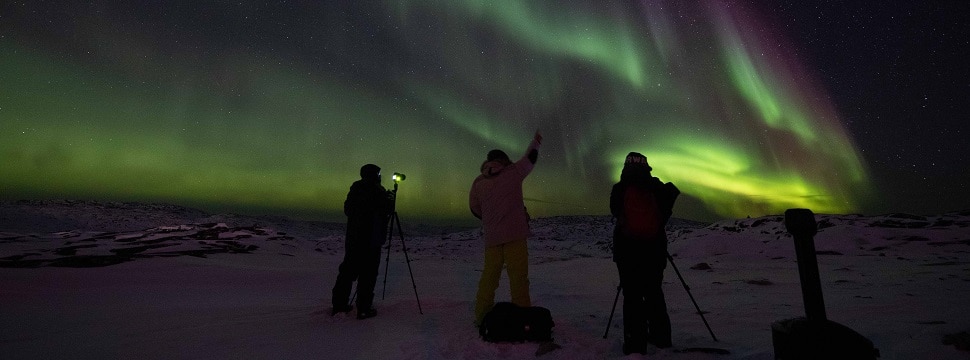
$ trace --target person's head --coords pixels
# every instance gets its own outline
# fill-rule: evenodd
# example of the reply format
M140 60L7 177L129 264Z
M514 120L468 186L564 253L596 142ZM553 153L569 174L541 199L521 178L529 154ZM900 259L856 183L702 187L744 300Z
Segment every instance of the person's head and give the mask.
M372 164L367 164L361 167L360 172L361 179L375 181L380 183L381 177L380 173L382 169L376 165Z
M486 161L483 162L480 167L480 171L487 176L491 176L497 174L510 164L512 164L506 153L498 149L493 149L487 153Z
M621 175L621 181L626 182L639 182L647 180L651 175L652 168L649 164L645 156L637 152L630 152L626 157Z
M486 161L495 161L510 162L508 155L503 151L498 149L494 149L488 152Z
M630 152L627 156L624 163L624 167L640 167L644 168L648 171L652 171L652 167L648 164L647 157L637 152Z

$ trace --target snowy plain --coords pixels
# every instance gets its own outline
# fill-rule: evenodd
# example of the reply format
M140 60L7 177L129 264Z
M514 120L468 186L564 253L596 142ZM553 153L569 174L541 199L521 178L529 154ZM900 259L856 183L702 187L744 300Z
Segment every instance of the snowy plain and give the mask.
M16 359L536 359L540 344L492 344L481 341L472 323L473 299L483 260L479 229L411 224L403 213L404 234L393 238L388 263L382 261L376 296L377 317L358 321L352 313L330 316L330 294L343 253L343 224L291 220L285 218L214 214L171 205L74 201L19 201L0 204L0 358ZM771 323L805 315L792 237L786 232L782 215L706 223L675 219L668 227L672 258L718 340L714 342L673 268L666 268L664 289L673 326L674 349L650 349L649 355L622 355L622 305L617 307L608 338L603 338L618 284L610 248L611 223L609 216L576 216L533 219L529 243L532 304L550 309L555 322L554 336L558 349L537 357L543 359L773 359ZM890 214L876 216L815 214L819 229L815 242L827 317L871 339L883 359L969 359L970 347L970 210L929 216ZM720 348L730 354L679 351L687 348ZM504 276L496 301L508 300L507 280Z

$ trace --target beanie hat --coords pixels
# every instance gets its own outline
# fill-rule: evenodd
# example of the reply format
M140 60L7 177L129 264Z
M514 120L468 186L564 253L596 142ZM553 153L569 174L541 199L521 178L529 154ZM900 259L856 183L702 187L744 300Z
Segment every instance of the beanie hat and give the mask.
M630 152L627 156L624 163L625 166L645 166L648 170L652 170L652 167L648 163L647 158L643 155L637 152Z
M489 151L487 155L487 161L500 160L509 160L509 158L507 154L501 150L497 149L496 149Z
M376 165L372 164L367 164L362 166L360 170L360 175L362 179L370 179L374 180L379 179L381 168Z

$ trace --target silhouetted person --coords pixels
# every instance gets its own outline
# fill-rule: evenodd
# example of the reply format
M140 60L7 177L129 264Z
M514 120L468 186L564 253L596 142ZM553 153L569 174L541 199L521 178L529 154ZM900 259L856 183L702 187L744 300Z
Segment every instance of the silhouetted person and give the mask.
M344 205L344 213L348 217L345 244L345 256L339 267L339 271L332 295L333 309L332 314L351 311L353 308L349 303L353 281L358 281L356 302L358 319L365 319L377 315L373 305L374 290L380 264L381 248L387 238L387 228L389 217L393 209L393 197L381 184L380 168L372 164L366 164L360 170L361 179L352 184Z
M648 342L662 348L671 347L671 326L662 289L663 274L667 259L667 239L664 227L672 212L673 203L679 191L671 183L665 184L651 174L651 168L643 154L632 152L626 158L620 181L612 187L610 198L610 208L617 221L614 231L613 253L623 291L624 337L623 354L645 353Z
M482 220L483 238L485 245L485 259L476 297L475 314L475 325L479 326L487 312L493 307L495 292L499 284L503 265L506 265L510 283L511 302L522 307L532 306L529 291L527 238L529 234L528 217L524 204L522 186L524 179L530 174L537 159L542 137L537 131L522 158L513 163L503 151L495 149L488 152L486 161L480 166L481 174L473 182L469 198L470 209L474 216Z

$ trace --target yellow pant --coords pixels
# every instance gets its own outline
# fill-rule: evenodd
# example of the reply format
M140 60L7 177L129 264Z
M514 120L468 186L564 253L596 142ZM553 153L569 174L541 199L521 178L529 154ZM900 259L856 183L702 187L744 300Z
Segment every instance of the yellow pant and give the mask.
M531 306L531 301L529 293L528 266L528 253L526 240L524 239L486 248L485 251L485 259L483 271L479 282L475 308L475 325L480 324L485 315L494 305L495 291L499 284L503 265L506 266L510 284L511 302L520 306Z

